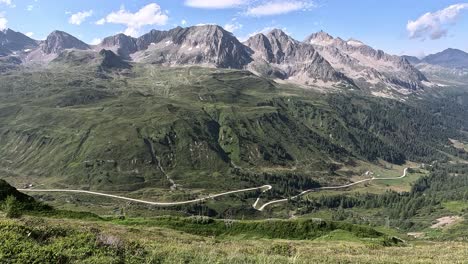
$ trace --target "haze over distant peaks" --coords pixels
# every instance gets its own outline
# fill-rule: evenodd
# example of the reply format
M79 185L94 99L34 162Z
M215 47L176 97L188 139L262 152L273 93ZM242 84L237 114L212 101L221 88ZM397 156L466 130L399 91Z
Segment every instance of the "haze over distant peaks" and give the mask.
M449 48L441 52L421 58L410 56L402 56L431 79L440 84L447 85L459 85L468 83L468 53L461 50Z
M248 39L245 43L253 52L254 63L250 67L257 72L261 72L263 67L263 74L270 75L284 79L292 79L297 82L304 83L313 83L319 81L329 82L333 83L340 82L344 84L353 85L351 81L343 74L335 70L311 45L295 40L279 29L276 29L266 34L258 34Z
M353 79L358 83L367 83L373 86L388 87L392 87L398 90L402 88L412 90L422 89L424 86L423 82L427 82L426 77L403 58L398 56L387 54L381 50L376 50L360 41L353 39L346 41L340 38L335 38L327 33L321 31L306 38L305 42L314 46L334 68L339 70L349 77Z
M415 57L390 55L381 50L377 50L354 38L344 40L322 31L312 34L303 41L296 40L283 31L275 29L267 33L254 35L242 43L231 33L216 25L205 25L184 28L178 27L165 31L153 30L137 38L122 34L106 37L97 45L89 45L64 31L54 31L43 41L36 41L18 32L8 29L0 32L0 53L2 69L9 69L18 64L46 64L58 58L63 62L68 59L75 64L81 60L76 56L90 56L94 58L103 50L109 50L122 61L157 64L164 66L177 66L196 65L207 67L242 69L250 70L258 75L308 86L320 87L355 88L374 91L379 90L397 91L401 93L407 93L420 90L432 85L426 77L427 65L431 66L431 77L435 67L459 71L468 67L468 55L463 51L451 49L420 59ZM83 53L70 53L60 56L64 52L70 50L87 51ZM426 65L423 70L420 64Z
M468 53L461 50L449 48L443 51L426 57L422 59L423 62L440 66L452 68L468 68Z

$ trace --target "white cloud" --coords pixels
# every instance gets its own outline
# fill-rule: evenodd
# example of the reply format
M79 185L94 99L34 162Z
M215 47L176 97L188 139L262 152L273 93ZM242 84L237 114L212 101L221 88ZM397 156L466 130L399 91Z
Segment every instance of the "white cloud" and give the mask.
M266 27L262 29L251 33L246 36L242 37L239 38L240 41L243 42L248 40L249 38L254 36L258 34L265 34L273 30L274 29L276 29L273 27Z
M197 8L214 9L235 8L248 3L251 0L185 0L185 5Z
M101 43L102 41L102 39L98 38L94 38L91 42L90 44L93 45L97 45Z
M169 18L167 14L161 10L161 7L155 3L152 3L145 6L135 13L132 13L126 10L122 7L119 11L111 13L104 18L96 22L96 24L101 25L105 23L122 24L127 26L127 29L123 33L130 36L137 36L141 27L148 25L165 25Z
M14 4L10 1L12 0L0 0L0 4L4 4L11 7L14 7Z
M101 19L95 22L96 25L104 25L106 23L106 19L104 18L102 19Z
M224 29L232 33L236 31L237 30L241 29L243 26L243 25L237 22L233 21L232 22L225 25L224 24Z
M447 7L447 8L434 12L433 13L429 12L423 15L414 21L409 21L407 25L407 29L410 38L415 39L419 39L423 40L428 37L431 39L439 39L447 36L448 32L448 27L455 24L457 19L459 16L461 11L468 8L468 3L463 3L459 4L455 4Z
M28 32L24 34L27 35L25 36L31 37L35 34L32 32Z
M8 21L1 12L0 14L0 30L3 30L7 28L7 25Z
M124 34L128 36L137 37L139 36L139 30L134 28L129 27L124 30L126 31L123 31L123 35Z
M69 23L72 24L77 25L81 25L88 17L92 16L93 12L93 10L88 10L90 11L84 11L73 14L71 16L69 19Z
M205 26L214 25L218 25L215 23L200 23L195 25L196 26Z
M249 7L245 13L245 15L258 17L263 16L277 15L289 13L295 11L304 10L308 10L316 6L312 1L300 1L292 0L282 1L276 0L274 1L268 1L256 6Z
M248 40L249 38L254 36L258 34L267 34L275 29L280 29L284 32L289 35L291 35L287 28L278 26L276 27L266 27L262 29L251 33L245 36L239 37L239 40L242 42L244 42Z
M32 11L34 9L34 5L28 5L26 9L28 11Z
M187 22L184 18L181 22L181 25L185 26L187 23Z

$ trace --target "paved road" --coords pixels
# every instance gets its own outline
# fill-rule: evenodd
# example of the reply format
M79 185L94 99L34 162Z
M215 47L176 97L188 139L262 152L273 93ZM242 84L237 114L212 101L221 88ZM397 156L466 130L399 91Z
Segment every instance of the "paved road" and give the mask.
M278 203L286 202L290 199L295 199L306 194L310 192L322 190L334 190L347 188L356 185L366 182L368 182L376 180L396 180L404 178L407 176L407 170L410 168L405 168L403 172L402 176L394 178L379 178L373 177L369 179L366 179L340 186L322 187L311 189L304 191L297 195L289 198L272 201L269 202L262 205L261 207L257 209L257 203L258 205L259 199L253 204L253 208L260 210L258 211L263 211L267 206Z
M173 202L154 202L137 199L114 195L96 192L91 191L79 190L57 189L18 189L18 191L25 192L48 192L69 193L79 193L95 195L113 198L118 199L125 200L133 202L146 204L160 206L171 206L188 204L195 203L218 197L237 193L261 190L264 192L272 189L272 185L263 185L265 186L237 190L216 194L201 198L187 201Z
M18 189L18 191L25 192L46 192L69 193L78 193L102 196L112 198L124 200L133 202L146 204L160 206L171 206L188 204L195 203L219 197L232 194L252 191L261 190L263 193L272 189L272 185L263 185L265 186L243 189L237 190L211 195L205 197L192 200L176 202L154 202L114 195L90 191L80 190L58 189ZM340 186L323 187L312 189L306 190L295 196L289 198L272 201L264 204L259 208L256 208L260 200L260 197L258 197L252 206L257 210L262 211L268 206L274 204L279 203L286 202L290 199L295 199L308 193L319 190L334 190L347 188L355 185L376 180L394 180L401 179L406 177L408 168L405 168L402 176L394 178L375 178L375 177Z

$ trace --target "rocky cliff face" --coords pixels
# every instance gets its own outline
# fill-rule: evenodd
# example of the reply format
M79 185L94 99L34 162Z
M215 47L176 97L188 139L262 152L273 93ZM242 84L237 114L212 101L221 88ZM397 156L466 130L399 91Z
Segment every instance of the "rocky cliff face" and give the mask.
M66 49L71 49L86 50L90 49L89 45L88 45L75 37L65 32L59 31L55 31L48 35L47 39L41 44L41 50L46 54L58 54L62 51Z
M38 45L37 41L34 40L21 33L14 31L10 29L0 30L0 56L4 56L13 55L33 49L37 47Z
M426 77L414 67L404 58L397 56L387 54L380 50L376 50L360 41L353 39L346 41L340 38L335 38L322 31L311 35L304 41L313 45L324 58L331 63L334 68L341 71L349 77L362 83L366 83L370 86L374 86L379 85L383 87L391 87L397 89L404 89L415 90L422 89L424 86L423 82L427 81Z
M118 35L111 36L104 39L100 44L95 47L95 50L103 50L101 49L111 50L115 53L123 57L128 58L130 54L134 53L138 51L137 43L137 39L131 37L123 34L116 34Z
M98 58L101 49L114 52L101 54L122 66L124 61L158 64L165 66L177 66L196 65L207 67L247 69L259 75L317 87L344 86L372 89L391 89L405 91L418 90L423 88L427 79L404 57L390 55L380 50L376 50L355 39L345 40L333 37L323 31L313 34L303 42L295 40L284 32L277 29L265 34L258 34L242 43L230 33L215 25L205 25L185 28L179 27L166 31L153 30L137 39L123 34L107 37L98 45L90 46L69 34L61 31L53 31L45 41L35 41L18 32L6 30L0 32L0 57L15 56L23 62L44 64L55 60L74 65ZM449 51L439 55L439 61L450 61L454 53ZM13 65L6 60L2 60L6 70ZM87 51L82 53L69 51Z
M274 30L266 34L259 34L254 36L247 40L245 44L252 50L254 61L250 66L253 70L258 71L259 68L270 68L265 72L278 77L282 76L285 79L290 79L307 84L318 81L318 80L331 83L342 82L350 84L350 80L341 73L337 71L316 51L312 45L295 40L280 30Z
M169 31L153 31L137 39L137 45L141 51L132 55L132 58L136 61L162 64L167 65L203 65L224 68L235 68L239 69L251 62L251 58L246 47L241 43L230 33L218 26L214 25L207 25L184 28L178 27Z
M131 68L131 65L113 52L112 51L103 49L99 53L100 66L104 69L127 69Z

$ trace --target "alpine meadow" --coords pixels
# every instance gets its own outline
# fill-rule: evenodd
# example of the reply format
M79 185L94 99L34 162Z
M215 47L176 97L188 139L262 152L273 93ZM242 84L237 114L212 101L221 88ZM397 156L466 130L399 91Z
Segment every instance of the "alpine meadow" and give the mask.
M381 1L380 5L363 0L348 1L302 0L224 0L144 1L61 3L50 0L0 0L0 263L416 263L468 263L468 52L468 4L451 1Z

